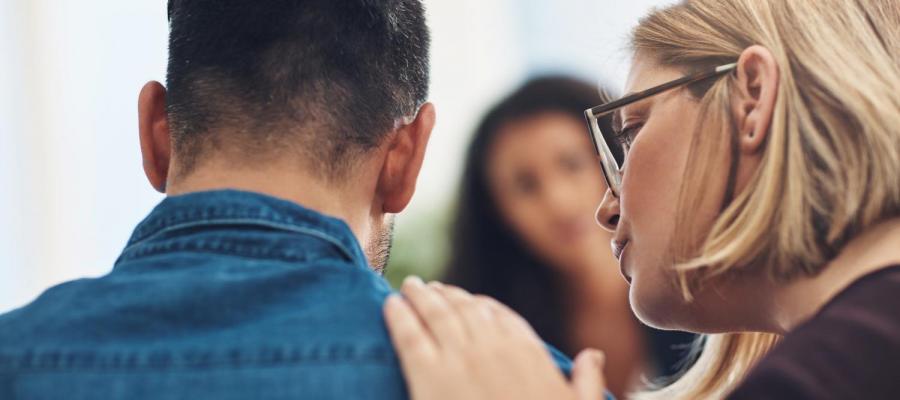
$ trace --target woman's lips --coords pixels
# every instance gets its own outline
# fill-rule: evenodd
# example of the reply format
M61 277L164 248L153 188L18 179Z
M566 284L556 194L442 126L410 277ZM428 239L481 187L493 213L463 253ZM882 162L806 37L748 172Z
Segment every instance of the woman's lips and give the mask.
M622 253L624 250L628 242L627 240L622 241L613 240L611 243L613 253L614 257L618 260L620 260Z
M624 240L620 241L616 240L611 241L613 253L619 264L621 273L626 280L630 285L631 281L631 276L627 273L625 269L624 258L624 253L629 242L628 240Z

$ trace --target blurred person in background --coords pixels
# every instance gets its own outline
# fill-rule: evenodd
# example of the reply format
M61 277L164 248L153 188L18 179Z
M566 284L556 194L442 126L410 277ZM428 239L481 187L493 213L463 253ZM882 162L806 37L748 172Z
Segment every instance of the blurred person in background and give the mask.
M607 376L611 392L621 394L633 387L642 375L651 378L675 373L694 335L678 332L666 332L648 328L634 317L628 303L628 287L607 244L611 238L591 217L606 188L591 142L584 132L583 109L609 99L590 84L562 76L538 78L530 81L501 101L486 114L476 131L468 151L445 281L476 293L494 297L523 315L541 337L571 356L585 348L598 348L605 352L610 361Z

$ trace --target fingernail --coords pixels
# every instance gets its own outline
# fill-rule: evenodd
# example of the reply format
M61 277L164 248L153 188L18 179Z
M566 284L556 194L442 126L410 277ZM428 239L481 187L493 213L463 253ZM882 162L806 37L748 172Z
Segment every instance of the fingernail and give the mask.
M605 361L605 355L606 354L601 351L593 351L591 359L594 364L599 370L603 370L604 369Z
M429 281L429 286L431 286L435 288L443 288L444 286L441 282L437 281L431 281L430 283Z
M602 351L596 350L585 350L578 354L575 361L576 364L582 364L586 363L598 369L599 370L603 370L605 362L605 355Z
M586 359L589 357L586 352L582 352L578 354L577 354L574 360L574 363L576 366L584 364L588 361ZM593 365L593 361L591 364Z
M394 307L398 306L401 299L399 295L394 293L392 293L386 298L385 303L386 307Z
M423 280L419 277L414 275L410 275L404 279L404 285L412 285L418 287L424 286L424 284Z

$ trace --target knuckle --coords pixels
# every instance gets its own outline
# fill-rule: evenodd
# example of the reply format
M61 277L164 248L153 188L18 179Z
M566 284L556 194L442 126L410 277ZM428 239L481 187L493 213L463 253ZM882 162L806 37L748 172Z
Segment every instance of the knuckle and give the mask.
M456 286L449 285L445 285L445 289L447 293L451 294L456 297L467 299L475 298L472 294L465 290Z
M432 352L428 351L426 347L422 346L415 346L406 350L407 354L407 358L416 360L417 362L422 363L430 362L433 356Z
M470 298L464 296L458 295L450 295L450 300L458 309L465 310L471 309L477 306L477 302Z
M458 357L457 363L459 368L463 368L467 370L476 372L480 371L486 367L486 360L496 361L500 359L494 358L495 354L488 349L481 347L468 346L457 351Z
M440 303L434 302L436 303L430 303L422 309L422 314L425 319L439 323L443 322L450 316L450 312L449 308Z
M407 327L398 330L395 334L398 345L404 349L409 350L424 349L427 343L426 338L423 334Z

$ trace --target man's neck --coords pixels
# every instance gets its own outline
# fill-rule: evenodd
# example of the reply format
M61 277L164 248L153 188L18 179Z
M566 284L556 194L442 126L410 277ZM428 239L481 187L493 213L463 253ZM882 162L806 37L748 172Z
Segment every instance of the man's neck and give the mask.
M332 183L306 173L296 165L268 165L264 168L227 168L215 161L210 160L184 177L170 182L166 191L166 195L177 195L195 192L226 189L232 189L255 192L287 200L324 214L340 219L346 222L360 243L366 243L370 234L371 226L370 212L372 201L365 195L374 191L359 185L339 184Z
M900 264L900 219L892 219L872 227L848 243L836 258L827 265L820 274L810 278L801 279L775 289L775 309L770 312L775 332L786 333L804 321L814 316L817 312L842 291L857 280L868 274L889 266Z

